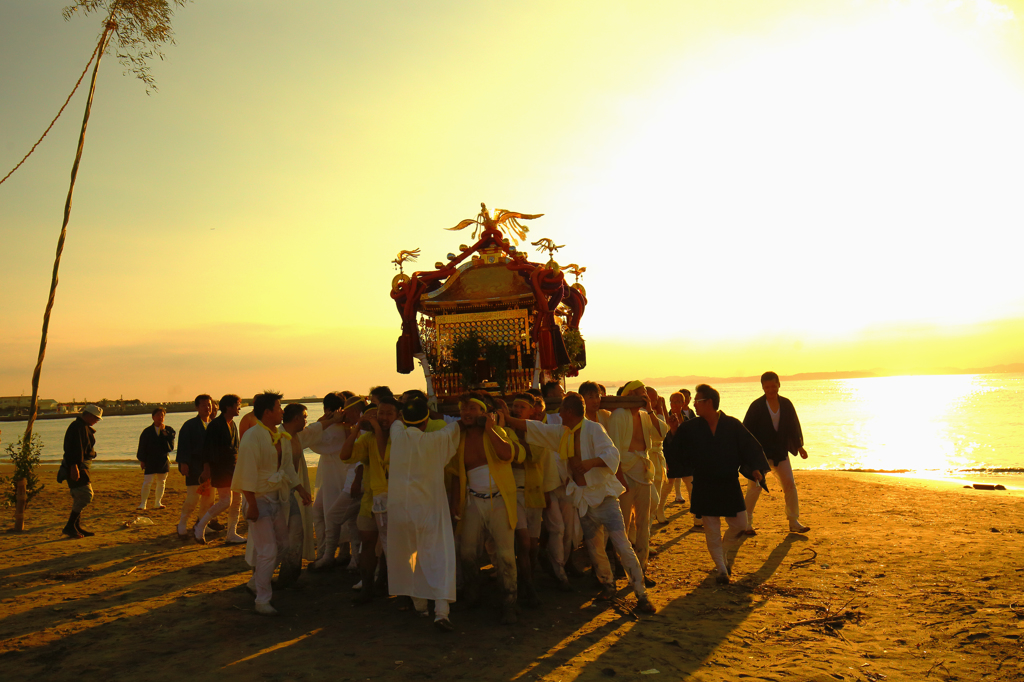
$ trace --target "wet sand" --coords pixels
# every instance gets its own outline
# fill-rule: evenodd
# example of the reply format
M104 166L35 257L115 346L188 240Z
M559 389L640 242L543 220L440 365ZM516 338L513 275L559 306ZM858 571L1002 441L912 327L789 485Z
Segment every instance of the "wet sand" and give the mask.
M685 505L670 505L670 523L655 529L652 543L659 551L648 572L659 582L649 593L659 613L637 618L630 613L635 600L624 588L615 604L594 603L597 588L590 575L573 579L577 593L561 594L545 574L537 578L545 607L521 610L517 626L499 626L496 598L473 611L453 605L454 634L436 633L428 619L398 610L395 600L382 598L363 608L350 605L354 576L343 571L303 575L299 588L276 593L274 603L283 615L270 619L257 616L243 585L249 574L241 547L226 547L219 532L206 547L179 541L174 530L184 492L182 477L171 473L163 511L136 512L141 473L112 468L93 472L96 499L82 517L96 537L72 541L59 535L71 503L65 486L57 486L51 466L42 470L47 489L29 506L26 534L0 533L0 665L5 679L262 680L605 680L1010 680L1024 676L1024 497L1020 493L964 490L953 484L865 474L798 471L804 519L813 528L807 536L787 534L782 495L762 496L758 506L759 535L742 542L735 561L733 586L716 586L702 533L693 531ZM0 511L3 527L13 526L13 509ZM132 525L138 515L153 520L155 525Z

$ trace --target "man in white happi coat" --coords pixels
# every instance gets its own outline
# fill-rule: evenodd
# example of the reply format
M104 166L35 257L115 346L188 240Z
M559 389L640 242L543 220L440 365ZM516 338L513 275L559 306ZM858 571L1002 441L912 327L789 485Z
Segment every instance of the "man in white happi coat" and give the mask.
M288 533L287 547L281 552L281 566L275 587L283 588L295 583L301 572L303 559L311 562L316 559L313 517L309 506L298 492L293 490L287 485L282 485L279 490L281 510ZM285 441L289 444L282 448L282 454L292 456L292 463L303 491L310 490L309 472L304 453L305 449L320 442L325 430L343 419L343 411L336 411L330 415L326 414L313 424L307 427L307 411L304 405L293 403L284 407L282 428L291 436L291 441Z
M613 473L619 468L619 453L600 423L585 419L584 401L577 393L569 393L563 398L560 410L561 425L544 424L537 421L516 419L505 413L505 422L513 428L525 428L527 441L557 451L562 459L568 462L572 478L566 490L580 515L585 541L595 572L603 587L599 600L612 600L616 593L616 586L607 555L604 550L606 533L628 575L638 600L637 610L643 613L654 613L656 609L646 596L644 577L637 557L626 535L618 499L624 488Z
M668 425L654 414L644 384L638 380L625 384L621 393L623 397L632 396L643 398L644 408L619 408L613 411L609 419L607 432L621 456L618 478L626 490L619 498L623 519L629 527L631 515L635 517L635 549L642 568L646 574L649 550L652 485L656 470L652 457L654 446L654 433L659 432L662 437L669 432ZM644 579L649 588L656 583L649 578Z
M231 483L231 490L244 496L245 517L250 527L246 544L246 561L256 569L246 588L255 594L255 611L262 615L278 615L271 604L272 592L271 580L280 552L287 544L287 527L281 510L280 489L283 485L299 493L306 505L312 500L302 487L293 465L293 459L283 446L291 440L290 434L277 428L284 418L280 394L269 392L258 395L254 403L254 413L258 421L246 433L240 443L238 456Z
M388 488L388 545L387 558L390 594L411 597L416 610L425 615L427 611L427 600L434 600L435 624L440 631L449 632L454 629L449 619L449 604L456 600L456 569L457 563L451 517L444 479L444 469L457 452L461 434L459 422L452 423L437 431L426 433L430 416L427 402L415 399L402 405L401 418L390 426L391 449Z
M343 524L348 508L352 502L351 497L344 494L345 484L350 465L342 460L340 453L351 428L356 428L364 401L357 397L346 400L340 393L330 393L323 398L324 416L330 418L336 413L343 413L343 419L325 427L319 442L308 446L314 452L320 455L314 487L315 497L311 515L315 531L317 560L312 569L326 569L335 565L338 547L355 541L355 530ZM348 560L342 552L342 559L346 564Z

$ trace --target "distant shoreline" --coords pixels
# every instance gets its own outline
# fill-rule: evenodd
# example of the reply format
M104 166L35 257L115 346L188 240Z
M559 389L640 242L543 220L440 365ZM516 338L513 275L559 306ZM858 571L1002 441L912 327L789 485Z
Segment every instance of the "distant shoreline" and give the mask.
M1024 362L973 369L955 369L951 368L941 371L912 373L902 372L892 372L881 370L820 372L800 373L789 375L780 375L780 381L800 381L833 380L863 378L878 378L908 376L986 375L993 374L1007 374L1024 373ZM641 378L644 383L651 386L678 385L683 386L701 383L716 384L739 383L760 383L760 375L725 377L713 377L698 375L677 376L677 375L653 378L649 377ZM590 380L611 387L619 387L631 380L607 381ZM580 382L572 381L573 385L578 386Z
M144 414L151 414L156 407L164 407L168 413L178 413L194 411L196 407L192 401L186 402L164 403L149 403L121 408L104 408L103 417L122 416L128 416ZM37 415L37 420L71 419L78 416L78 412L54 414L50 413ZM298 399L283 399L281 404L319 402L319 398L302 398ZM27 416L0 416L0 422L27 422ZM248 406L249 402L243 400L243 407Z

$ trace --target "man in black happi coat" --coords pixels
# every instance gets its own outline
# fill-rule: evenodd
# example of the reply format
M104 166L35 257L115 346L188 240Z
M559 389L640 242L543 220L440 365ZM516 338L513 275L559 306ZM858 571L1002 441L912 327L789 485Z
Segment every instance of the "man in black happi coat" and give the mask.
M783 489L790 532L805 533L811 529L801 522L798 496L789 454L800 455L804 460L809 456L803 446L803 435L797 414L791 401L779 395L780 381L776 372L765 372L760 379L764 394L750 405L743 421L744 425L762 445L771 468ZM747 518L746 535L753 535L753 511L761 491L760 486L750 482L746 494Z
M144 474L139 510L146 510L150 489L155 487L154 494L154 509L163 509L162 498L164 493L166 477L169 471L169 453L174 449L175 429L165 424L166 408L158 407L152 411L153 425L144 429L140 436L137 457Z
M721 516L725 518L731 532L726 533L726 541L731 547L746 528L745 503L737 472L754 481L762 481L769 468L761 446L740 421L719 411L720 394L707 384L696 386L695 409L699 418L681 423L673 416L668 423L674 436L666 444L665 452L670 478L680 477L685 473L693 473L691 511L703 518L709 552L716 565L718 583L727 583L731 580L721 532Z

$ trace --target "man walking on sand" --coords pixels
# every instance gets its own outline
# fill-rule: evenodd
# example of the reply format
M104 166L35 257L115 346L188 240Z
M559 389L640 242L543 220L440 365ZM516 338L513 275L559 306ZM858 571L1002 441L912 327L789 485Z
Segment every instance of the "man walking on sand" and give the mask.
M155 487L154 494L154 509L163 509L162 498L164 493L166 478L169 471L169 454L174 448L175 432L173 428L165 424L166 408L156 407L152 412L153 425L144 429L140 437L137 456L144 474L139 509L146 510L150 490Z
M202 453L206 430L209 424L213 410L213 398L206 393L195 397L194 404L197 410L197 415L183 424L178 435L178 446L175 459L179 472L185 477L186 489L186 496L182 506L177 532L179 539L188 539L188 519L198 503L199 505L198 518L202 518L213 503L212 491L209 485L201 485L200 477L203 471Z
M707 547L717 569L717 582L724 585L730 582L730 562L727 556L746 527L745 504L737 473L755 481L762 481L769 468L761 446L739 420L718 410L720 398L718 391L706 384L696 386L695 408L699 418L680 424L675 414L669 414L669 426L674 437L668 442L666 453L671 477L681 477L681 471L690 470L693 475L692 511L703 518ZM729 548L724 548L721 527L721 517L726 519L729 528L725 540Z
M58 483L67 480L73 502L70 517L62 532L66 536L77 539L95 535L81 527L80 519L82 511L92 500L94 495L88 471L90 461L96 457L95 448L95 424L102 419L102 408L91 404L84 407L76 419L69 425L64 438L64 452L62 464L58 473Z
M227 544L245 544L245 539L237 534L237 524L242 496L231 491L231 483L236 463L239 444L239 433L233 419L239 415L241 401L238 395L229 394L222 397L220 404L221 414L211 422L206 431L203 450L204 468L202 480L208 480L217 493L217 501L195 526L194 537L199 544L206 544L205 532L207 524L226 508L229 512L226 539Z
M229 489L244 497L246 504L245 516L250 530L246 550L246 560L255 570L246 588L255 594L255 609L258 614L270 616L279 614L271 604L272 588L271 579L280 554L288 543L288 529L281 509L280 489L284 487L298 493L304 506L313 502L294 469L290 443L292 436L286 430L277 428L282 422L284 413L280 394L268 392L255 397L253 411L257 419L256 425L250 428L241 442Z
M790 532L805 533L811 529L800 521L799 500L789 456L791 454L807 459L808 455L803 446L802 430L795 408L790 400L779 395L780 381L777 373L769 371L760 376L764 395L752 402L743 421L744 426L754 435L762 446L770 465L784 492L786 511ZM753 511L761 492L761 487L752 481L748 483L745 499L747 514L745 534L752 536L756 534L753 528Z

